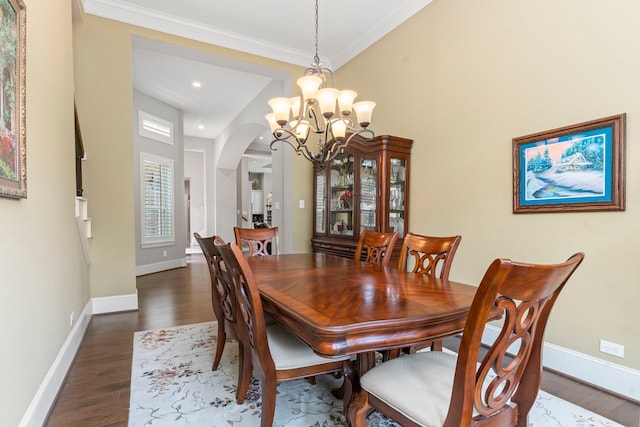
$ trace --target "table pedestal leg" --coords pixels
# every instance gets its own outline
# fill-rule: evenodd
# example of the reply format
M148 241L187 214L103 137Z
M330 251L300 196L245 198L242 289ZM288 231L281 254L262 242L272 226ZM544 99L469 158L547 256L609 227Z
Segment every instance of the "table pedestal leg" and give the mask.
M359 380L360 376L370 369L375 366L375 362L376 352L372 351L370 352L358 353L356 357L354 368L349 373L345 368L345 381L340 389L334 390L333 395L339 398L342 397L343 401L345 417L348 413L348 407L354 396L354 394L360 390L360 385Z

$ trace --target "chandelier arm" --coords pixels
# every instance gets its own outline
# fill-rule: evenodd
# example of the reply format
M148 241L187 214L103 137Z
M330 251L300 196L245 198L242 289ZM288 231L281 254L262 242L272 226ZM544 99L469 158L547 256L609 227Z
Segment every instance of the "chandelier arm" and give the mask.
M315 124L315 128L314 126L310 124L310 125L314 130L315 133L320 133L324 132L323 128L320 124L325 122L322 118L320 122L318 119L318 115L314 108L310 105L309 106L309 116L313 121Z
M371 140L375 135L374 131L371 130L367 128L365 128L356 131L349 136L344 143L344 146L347 146L352 139L357 135L361 135L365 133L369 134L370 136L365 139Z
M290 145L298 155L302 155L313 164L317 165L322 169L337 157L356 135L369 134L369 140L375 136L373 131L369 129L362 129L351 133L347 139L341 142L334 138L329 141L329 131L323 133L324 137L324 141L317 155L314 156L305 143L300 141L290 129L277 129L273 135L275 139L270 144L270 149L274 151L278 149L273 146L277 142L284 142ZM295 143L290 140L292 137Z
M331 122L328 122L326 130L324 133L324 142L320 148L319 153L323 154L322 155L322 162L326 163L330 162L337 157L338 154L342 152L344 147L334 135Z
M324 140L322 146L319 151L322 155L323 162L327 162L331 160L329 159L335 158L335 155L332 155L333 151L333 148L335 144L335 138L333 138L333 133L332 129L331 122L326 123L326 129L324 133L323 132ZM332 138L329 138L331 134Z
M351 133L349 137L345 140L341 142L334 139L331 149L332 152L331 155L325 158L325 162L329 162L335 159L338 154L342 153L344 148L346 148L351 141L355 136L364 134L366 133L370 135L367 139L372 139L375 135L373 131L369 129L362 129Z
M320 70L324 73L325 73L329 75L331 79L331 87L336 87L334 74L332 70L326 67L323 67L322 64L318 64L320 65Z
M277 142L284 142L290 145L295 151L298 155L302 154L305 158L313 163L317 163L317 161L305 143L300 140L295 134L292 130L287 129L283 128L280 128L273 132L273 135L275 139L271 141L269 146L272 151L276 151L278 149L273 146ZM290 137L294 139L295 143L290 140Z

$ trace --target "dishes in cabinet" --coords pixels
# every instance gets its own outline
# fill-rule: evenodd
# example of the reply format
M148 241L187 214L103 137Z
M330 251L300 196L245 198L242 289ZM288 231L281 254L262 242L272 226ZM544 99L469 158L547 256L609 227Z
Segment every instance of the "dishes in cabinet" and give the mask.
M396 214L391 214L389 221L389 226L392 227L393 231L397 231L401 237L404 235L404 218L401 217Z
M390 206L391 210L400 210L404 209L404 192L401 188L397 187L390 187Z
M398 159L391 159L391 183L401 182L405 181L406 170L402 163L402 160Z
M339 172L336 170L332 169L331 172L331 178L330 182L332 187L334 187L338 185L339 177Z

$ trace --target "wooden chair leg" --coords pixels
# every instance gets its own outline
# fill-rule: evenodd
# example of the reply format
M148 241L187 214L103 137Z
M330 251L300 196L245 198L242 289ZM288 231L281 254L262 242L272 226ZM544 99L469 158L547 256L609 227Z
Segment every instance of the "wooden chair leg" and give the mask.
M224 322L218 322L217 343L216 347L216 351L214 361L212 367L212 371L218 370L217 369L223 353L226 341L226 334L224 326Z
M239 365L240 367L237 387L236 398L238 404L242 404L248 390L252 376L253 367L251 357L251 355L246 352L243 345L241 341L239 341Z
M262 392L262 408L261 427L272 427L274 417L276 401L276 383L275 378L269 378L263 377Z

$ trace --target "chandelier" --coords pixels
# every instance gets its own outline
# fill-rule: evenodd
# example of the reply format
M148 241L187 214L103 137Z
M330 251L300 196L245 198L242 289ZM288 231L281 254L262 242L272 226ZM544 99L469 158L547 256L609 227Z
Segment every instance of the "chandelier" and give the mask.
M265 115L274 138L270 145L271 150L276 150L273 145L280 141L289 144L299 155L303 155L306 159L322 168L344 150L352 139L357 135L367 133L370 139L374 136L374 132L367 128L371 121L372 111L376 104L370 101L362 101L354 103L357 93L351 90L340 90L336 88L333 72L321 64L318 54L318 0L315 0L315 54L313 63L296 82L301 91L301 95L292 98L278 97L270 99L268 103L274 112ZM355 112L358 128L351 112Z

